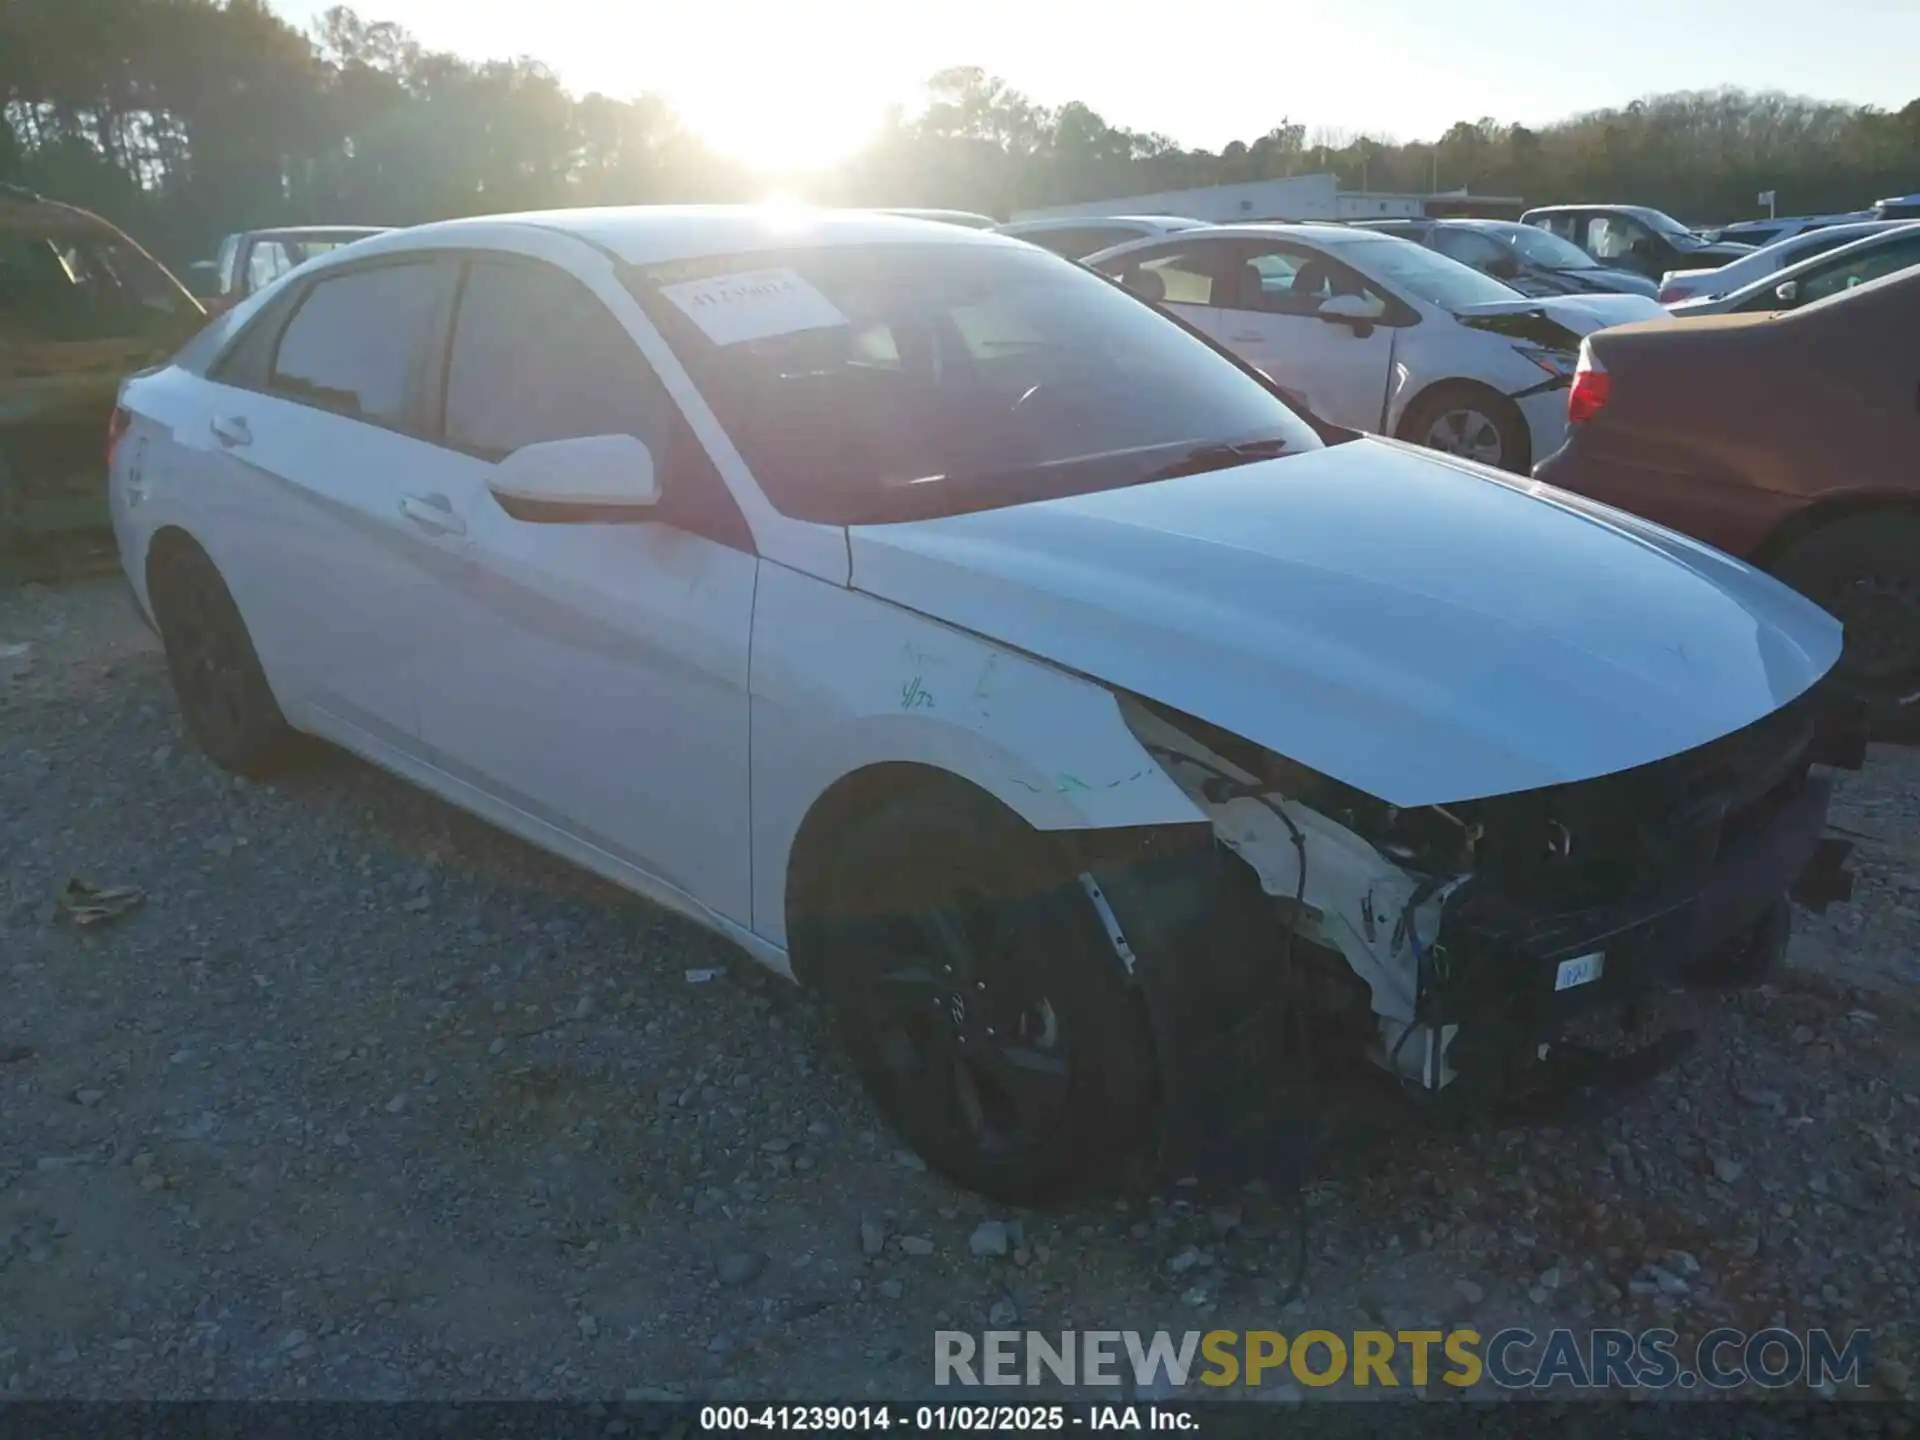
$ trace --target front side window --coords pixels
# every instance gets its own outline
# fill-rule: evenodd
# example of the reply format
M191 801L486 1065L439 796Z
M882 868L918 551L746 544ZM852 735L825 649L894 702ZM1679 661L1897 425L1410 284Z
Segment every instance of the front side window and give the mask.
M1264 384L1224 355L1095 274L1028 247L920 243L795 249L656 266L631 272L627 282L671 343L774 506L792 517L828 524L878 523L977 510L1140 483L1193 460L1196 449L1259 439L1264 454L1320 448L1318 436Z
M1652 232L1637 220L1623 216L1598 216L1589 223L1587 246L1594 256L1605 262L1618 262L1634 254L1636 245L1651 248Z
M1881 244L1859 254L1837 259L1798 278L1796 307L1838 294L1920 263L1920 233L1896 242Z
M448 445L496 461L524 446L564 439L626 434L655 446L664 394L630 336L595 295L573 278L545 265L481 260L471 264L459 304L447 369L444 432Z
M248 259L247 289L250 294L264 288L292 268L292 262L284 244L277 240L257 241L252 245Z
M1222 303L1235 310L1301 316L1316 316L1325 301L1337 295L1358 297L1367 303L1368 314L1377 319L1385 314L1389 303L1386 297L1349 267L1312 250L1281 245L1246 247L1239 252L1230 283L1232 296ZM1401 242L1414 249L1413 242Z
M456 267L440 263L414 262L353 271L317 282L305 295L279 339L268 384L275 394L390 428L413 430L420 412L421 381L438 333Z

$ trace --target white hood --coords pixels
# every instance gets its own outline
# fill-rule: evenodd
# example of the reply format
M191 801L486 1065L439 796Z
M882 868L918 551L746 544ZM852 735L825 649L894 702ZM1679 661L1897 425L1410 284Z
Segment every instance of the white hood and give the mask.
M1597 777L1696 747L1770 713L1808 689L1839 658L1841 626L1817 607L1755 569L1666 530L1549 487L1388 441L1370 439L1194 477L929 521L850 529L854 587L1192 714L1386 801L1403 806L1452 802Z
M1591 294L1545 296L1507 302L1489 302L1463 306L1456 312L1463 316L1487 316L1541 311L1576 334L1585 335L1599 329L1646 319L1663 317L1668 313L1653 297L1621 293L1595 293Z

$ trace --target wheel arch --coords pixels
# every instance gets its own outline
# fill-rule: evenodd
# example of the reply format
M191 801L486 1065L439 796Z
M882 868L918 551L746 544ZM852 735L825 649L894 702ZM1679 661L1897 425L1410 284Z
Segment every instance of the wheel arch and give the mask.
M790 961L796 982L813 989L819 978L817 947L809 942L814 897L820 893L837 836L860 815L905 794L961 787L1023 819L1000 799L962 775L919 761L890 760L874 763L840 776L815 799L806 812L788 852L784 896Z
M1819 498L1785 516L1754 547L1751 564L1771 572L1798 541L1833 524L1883 510L1920 518L1920 492L1875 489L1836 493Z
M1391 431L1396 438L1419 443L1409 432L1409 420L1425 404L1435 397L1450 392L1469 395L1503 413L1511 423L1527 450L1515 473L1529 473L1533 459L1532 432L1524 413L1514 398L1487 381L1469 376L1453 375L1431 380L1409 396L1400 405Z

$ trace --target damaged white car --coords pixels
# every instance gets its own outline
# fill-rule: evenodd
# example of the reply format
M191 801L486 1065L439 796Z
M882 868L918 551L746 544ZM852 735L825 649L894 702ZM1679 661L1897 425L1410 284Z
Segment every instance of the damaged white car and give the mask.
M1570 1013L1632 998L1701 962L1751 969L1782 943L1787 893L1843 889L1842 855L1823 839L1830 762L1858 764L1858 747L1821 698L1842 637L1834 620L1767 576L1674 534L1519 479L1403 445L1315 428L1259 374L1107 281L1031 245L877 214L633 209L461 221L387 234L307 265L222 318L170 363L126 383L110 437L113 509L127 577L161 636L188 730L217 762L251 776L289 760L300 731L336 742L550 850L696 919L826 996L877 1105L927 1159L961 1184L1033 1201L1149 1157L1183 1175L1234 1149L1280 1145L1306 1053L1361 1060L1423 1095L1493 1096L1532 1084Z

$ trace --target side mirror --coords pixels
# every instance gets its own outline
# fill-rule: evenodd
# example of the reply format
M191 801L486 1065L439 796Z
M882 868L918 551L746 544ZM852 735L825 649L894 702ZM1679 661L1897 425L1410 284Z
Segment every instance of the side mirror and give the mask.
M1797 303L1799 293L1797 280L1787 280L1776 286L1774 290L1774 296L1780 303L1782 308L1790 308Z
M648 519L663 495L648 446L630 435L608 435L560 440L523 446L496 463L488 486L504 511L515 519L537 523L616 523Z

